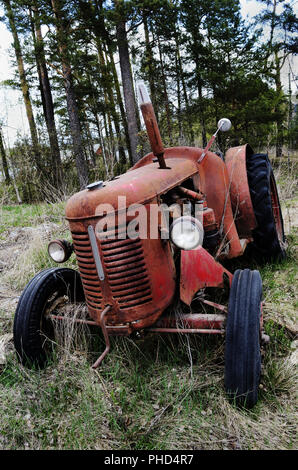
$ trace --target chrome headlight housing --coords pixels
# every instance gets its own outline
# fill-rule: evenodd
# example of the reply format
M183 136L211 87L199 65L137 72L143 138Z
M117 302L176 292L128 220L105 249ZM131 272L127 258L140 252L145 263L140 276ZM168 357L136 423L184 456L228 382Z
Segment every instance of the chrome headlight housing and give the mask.
M51 258L57 263L62 263L68 260L71 255L73 251L73 245L67 241L65 240L54 240L49 243L48 248L48 253Z
M204 233L203 227L200 221L193 217L189 216L183 216L176 219L172 224L170 230L170 237L172 242L179 248L183 250L193 250L197 248L202 245L203 241Z

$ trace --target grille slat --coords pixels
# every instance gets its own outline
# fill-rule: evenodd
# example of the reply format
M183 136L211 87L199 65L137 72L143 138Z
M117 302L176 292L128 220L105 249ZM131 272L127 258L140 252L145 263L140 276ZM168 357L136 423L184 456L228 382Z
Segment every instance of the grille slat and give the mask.
M115 274L126 273L128 274L136 272L136 269L141 268L145 271L146 269L145 264L142 260L141 262L139 262L134 265L130 264L130 265L126 267L125 265L120 266L108 269L107 270L108 274L112 275ZM122 274L124 279L127 277L123 274Z
M119 280L117 277L112 279L111 278L110 284L116 288L119 286L125 288L130 285L131 285L131 283L141 280L148 277L146 271L145 273L144 271L137 274L132 275L129 277L129 281L131 281L127 284L124 280L125 284L123 284L123 281L122 276Z
M85 275L86 276L93 276L90 278L96 280L98 279L98 275L96 270L90 269L86 270L83 268L79 266L80 270L80 274L81 272L83 279Z
M93 259L93 253L89 251L80 251L76 249L75 251L76 253L77 259L78 257L81 258L88 258Z
M122 280L124 279L126 283L128 279L128 281L136 274L146 274L146 270L144 266L141 266L141 267L135 270L129 271L131 272L126 271L126 275L124 277L123 272L124 271L113 273L112 275L110 272L109 277L109 278L118 282L119 279L119 283L124 281Z
M140 286L144 285L148 280L147 276L142 279L141 279L129 284L122 284L114 285L113 292L117 295L121 293L122 292L128 292L130 288L136 289Z
M89 269L89 268L93 270L95 269L96 271L96 267L94 262L93 261L88 263L89 262L86 262L78 261L79 267L85 268Z
M148 295L148 296L140 298L140 299L129 301L123 300L119 301L119 305L120 304L122 308L130 308L139 306L152 301L152 299L151 295Z
M124 247L122 246L114 249L110 249L108 252L110 257L114 256L115 255L122 254L124 251ZM135 245L127 244L129 245L125 245L125 251L126 253L130 253L134 251L139 248L141 249L141 244L139 245ZM104 254L106 250L103 250L103 252Z
M82 256L86 256L88 255L93 256L93 254L89 247L89 246L82 247L78 248L77 244L76 247L76 253L77 253Z
M111 249L116 249L121 247L133 245L136 246L136 242L139 246L140 245L140 241L139 243L134 240L128 239L125 239L121 240L116 240L102 241L101 244L103 252L113 250Z
M134 259L136 256L141 255L143 259L143 254L141 246L140 248L139 248L135 250L126 250L124 254L123 251L123 249L120 253L109 256L105 256L105 262L108 263L112 263L112 262L117 260L118 261L123 260L127 261L128 258L130 258Z
M83 281L84 285L87 287L94 288L98 286L98 280L88 279L85 278Z
M143 261L143 255L141 254L133 256L125 257L124 257L118 260L116 257L112 262L111 260L107 261L105 261L105 263L108 269L113 269L111 268L118 267L127 266L127 264L134 263L134 264L138 261Z
M92 299L90 300L96 303L100 302L101 304L102 300L102 297L100 297L94 296L88 293L86 294L87 298L88 299Z
M131 298L133 299L134 298L143 296L146 294L150 294L150 288L148 288L148 287L144 289L144 285L137 289L133 288L132 290L116 294L115 292L115 298L121 299L124 298L128 300Z

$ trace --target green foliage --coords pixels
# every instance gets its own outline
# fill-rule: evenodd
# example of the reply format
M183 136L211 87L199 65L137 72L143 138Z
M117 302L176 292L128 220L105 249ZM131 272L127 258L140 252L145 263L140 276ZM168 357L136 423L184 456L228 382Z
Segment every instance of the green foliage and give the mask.
M194 144L202 146L213 133L219 118L226 116L231 119L233 126L231 133L218 135L218 149L225 151L229 146L249 142L256 151L275 146L282 150L282 144L288 144L293 149L297 148L296 129L297 114L288 109L291 105L281 85L281 69L289 54L295 53L296 45L294 34L298 22L291 2L278 2L279 8L275 9L275 2L263 2L264 8L253 24L242 18L239 0L232 2L228 0L179 0L174 2L167 0L132 0L124 2L88 2L84 0L72 0L62 3L62 25L64 29L65 53L72 72L71 84L74 88L78 106L84 157L89 169L89 179L109 177L122 171L129 166L129 143L124 101L121 93L117 51L116 30L117 22L124 19L128 33L131 61L126 67L133 67L135 77L143 79L148 85L165 145ZM54 186L52 154L48 139L43 95L38 72L42 53L44 53L54 104L63 172L63 193L78 189L78 175L67 107L67 88L63 75L62 53L58 46L57 23L51 3L46 1L2 0L2 4L11 5L25 67L25 73L34 108L35 118L39 131L39 160L34 157L36 150L27 139L16 142L11 150L11 163L15 181L23 203L49 198L42 190L45 182ZM149 150L141 129L139 133L138 152L141 156ZM36 37L36 6L39 20L46 33L41 42ZM3 81L2 86L20 88L19 78ZM94 150L100 146L101 155L95 155ZM3 19L8 26L8 17Z

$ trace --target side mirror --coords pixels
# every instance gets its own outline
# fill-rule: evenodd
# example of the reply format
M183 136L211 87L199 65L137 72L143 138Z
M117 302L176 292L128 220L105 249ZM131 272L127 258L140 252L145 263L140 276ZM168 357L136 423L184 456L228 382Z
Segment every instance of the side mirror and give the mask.
M223 118L218 121L218 130L223 131L221 132L226 132L230 130L232 125L231 121L227 118Z
M224 132L226 132L230 130L232 125L230 120L227 118L223 118L218 121L218 128L215 133L211 138L207 144L200 157L198 160L198 163L201 163L205 157L208 150L209 150L213 143L217 135L217 134L220 130Z

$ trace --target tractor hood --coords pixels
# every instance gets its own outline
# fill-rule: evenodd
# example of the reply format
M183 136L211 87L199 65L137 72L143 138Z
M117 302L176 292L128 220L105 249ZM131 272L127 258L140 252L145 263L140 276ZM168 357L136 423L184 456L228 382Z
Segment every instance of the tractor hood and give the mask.
M96 209L99 204L111 204L116 211L118 207L118 196L126 196L126 208L132 204L143 204L150 201L155 197L168 191L196 173L198 169L197 163L188 159L179 157L181 158L169 158L166 160L168 169L160 169L158 163L151 163L143 167L131 170L124 174L116 177L112 181L107 181L99 188L91 190L86 189L72 196L67 203L65 212L67 220L73 220L86 219L86 217L94 217L96 214Z
M118 207L118 196L126 196L126 207L135 204L143 204L148 202L157 196L163 194L198 172L198 165L195 161L185 158L166 158L167 169L160 169L158 163L150 163L139 168L133 169L120 176L116 176L113 180L107 181L101 187L91 190L86 189L76 194L70 198L66 206L66 218L69 220L78 220L96 216L96 209L101 204L110 204L116 211Z

